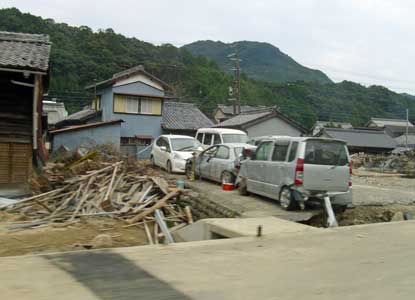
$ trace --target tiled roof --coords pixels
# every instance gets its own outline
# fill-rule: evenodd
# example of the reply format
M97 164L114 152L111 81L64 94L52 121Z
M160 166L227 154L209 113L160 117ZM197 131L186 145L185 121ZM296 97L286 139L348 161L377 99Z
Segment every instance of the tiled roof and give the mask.
M375 130L351 129L329 128L324 128L324 133L330 137L336 139L344 140L349 146L371 148L378 148L393 149L398 145L393 138L392 138L383 131Z
M209 127L213 126L213 122L205 115L199 110L195 104L189 103L169 102L165 102L163 106L162 129L179 130L196 130L200 128Z
M397 126L406 126L407 122L406 120L402 119L396 119L378 118L371 118L369 122L369 123L372 122L377 126L379 127L383 127L388 125ZM409 126L414 126L413 124L409 122Z
M49 59L51 46L48 35L34 34L16 33L0 31L0 67L18 69L23 69L46 72L49 67Z
M212 127L240 127L245 125L249 125L252 122L256 122L261 120L261 119L270 117L274 116L279 118L283 120L293 126L299 130L303 133L306 133L308 130L300 124L295 121L282 113L274 107L272 108L266 108L259 110L258 109L254 111L242 113L222 122L215 125Z
M254 106L242 105L241 108L241 113L254 111L266 108L266 106ZM220 104L218 104L218 108L222 110L223 113L229 115L233 115L233 106L228 106Z
M64 120L74 120L85 121L91 118L101 115L101 111L97 111L91 108L87 108L72 114L66 117Z

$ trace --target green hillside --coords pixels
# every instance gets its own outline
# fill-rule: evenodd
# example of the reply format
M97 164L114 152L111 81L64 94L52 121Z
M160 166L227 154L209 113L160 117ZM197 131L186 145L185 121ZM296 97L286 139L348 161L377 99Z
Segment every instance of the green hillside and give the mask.
M199 41L183 46L186 49L196 56L204 56L213 60L226 72L231 72L232 64L227 55L237 52L242 60L241 65L242 72L252 79L280 83L295 81L316 81L322 83L328 83L332 81L321 71L307 68L299 64L289 56L280 51L278 48L268 43L264 43L248 41L242 41L231 43L226 43L207 40L208 41Z
M148 70L172 86L170 93L182 99L197 103L208 116L219 103L227 103L228 88L232 81L231 76L221 70L217 63L202 56L194 56L184 48L178 48L168 44L156 46L134 38L128 38L109 29L94 31L84 26L76 27L31 15L22 13L16 9L0 9L0 30L20 32L49 34L52 42L50 97L56 97L63 100L71 112L78 110L84 105L90 102L92 96L85 93L84 87L91 83L109 78L114 73L141 64ZM406 107L410 109L411 116L415 116L415 101L406 95L400 95L382 87L373 87L367 88L355 83L349 82L324 84L311 81L300 81L288 83L274 83L250 79L243 73L241 85L242 104L261 105L277 105L285 113L309 127L318 119L337 121L351 121L356 125L363 125L371 116L384 117L404 117Z

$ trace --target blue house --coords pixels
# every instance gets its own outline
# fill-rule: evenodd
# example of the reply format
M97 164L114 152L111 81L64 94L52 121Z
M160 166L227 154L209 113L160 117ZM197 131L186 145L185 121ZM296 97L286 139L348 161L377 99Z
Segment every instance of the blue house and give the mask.
M93 90L96 96L92 104L92 108L101 112L101 117L103 122L120 119L124 121L121 125L120 142L120 148L123 153L135 154L150 145L155 138L162 134L162 129L161 125L162 121L163 106L166 98L166 90L170 88L166 83L144 70L143 66L138 66L115 74L109 79L87 87L88 90Z

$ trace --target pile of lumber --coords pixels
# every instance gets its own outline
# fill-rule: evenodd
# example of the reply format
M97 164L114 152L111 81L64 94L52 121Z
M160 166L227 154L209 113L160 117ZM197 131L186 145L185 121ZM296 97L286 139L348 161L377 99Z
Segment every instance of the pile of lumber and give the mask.
M146 232L149 243L156 243L162 236L166 242L172 242L170 232L187 224L193 222L190 207L181 208L176 202L178 196L182 193L182 189L170 185L166 179L159 176L144 175L124 165L127 165L121 161L114 163L100 163L105 166L96 170L88 171L84 174L75 176L60 183L61 187L38 195L27 198L2 208L12 213L20 213L28 222L13 225L10 229L16 229L29 228L59 223L63 225L77 222L82 218L89 217L108 216L125 221L126 227L133 226L142 226ZM154 236L150 233L150 228L154 231Z

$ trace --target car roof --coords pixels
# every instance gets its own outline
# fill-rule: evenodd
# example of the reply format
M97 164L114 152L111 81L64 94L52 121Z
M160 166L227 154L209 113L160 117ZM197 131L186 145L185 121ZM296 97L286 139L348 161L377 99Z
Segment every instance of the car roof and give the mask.
M212 145L212 147L215 146L226 146L232 148L238 148L243 147L250 148L254 148L256 147L250 144L244 143L227 143L225 144L218 144Z
M341 142L346 143L344 140L327 138L323 137L301 137L283 136L270 136L265 138L260 142L267 141L286 140L292 141L296 141L300 142L310 140L321 140L326 141Z
M243 131L235 129L223 128L201 128L199 129L198 129L197 133L214 133L231 134L242 134L246 135L247 134Z
M191 139L195 139L195 138L191 136L181 135L175 135L165 134L167 135L162 135L159 137L172 138L176 138Z

